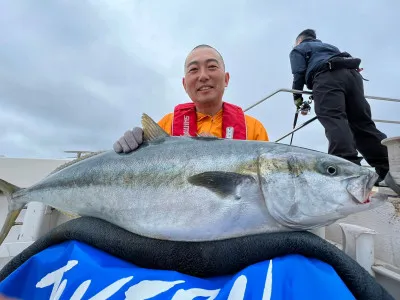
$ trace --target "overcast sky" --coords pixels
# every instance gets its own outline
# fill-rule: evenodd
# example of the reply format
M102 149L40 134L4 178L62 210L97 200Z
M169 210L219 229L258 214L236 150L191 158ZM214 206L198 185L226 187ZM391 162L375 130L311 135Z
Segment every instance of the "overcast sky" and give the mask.
M400 4L399 0L361 1L336 1L323 8L318 0L289 1L241 0L199 1L161 0L131 1L107 0L38 1L7 0L0 3L0 155L15 157L61 158L71 156L63 150L88 150L111 149L114 142L129 128L140 125L141 114L145 112L157 121L179 103L190 101L182 86L183 64L187 53L198 44L206 43L214 46L223 54L231 79L223 99L246 108L280 88L291 88L292 78L288 56L297 34L305 28L315 28L318 38L362 59L363 76L369 79L365 84L365 94L370 95L400 98L399 19ZM272 142L291 130L295 110L291 94L281 93L247 112L263 122ZM293 144L327 152L327 143L322 126L316 120L295 134ZM370 100L374 119L400 120L400 103ZM377 127L390 136L400 135L400 125L377 123ZM299 117L298 125L314 116L314 108L308 117ZM290 137L280 142L289 143Z

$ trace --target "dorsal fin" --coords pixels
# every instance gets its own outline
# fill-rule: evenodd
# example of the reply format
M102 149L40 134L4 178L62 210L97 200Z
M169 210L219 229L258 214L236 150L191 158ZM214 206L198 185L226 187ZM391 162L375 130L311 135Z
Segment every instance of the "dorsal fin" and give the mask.
M99 154L105 152L105 150L102 150L94 152L87 154L85 154L78 158L76 158L73 160L65 163L59 166L48 174L48 176L49 176L65 168L78 162L91 157Z
M144 141L152 141L171 136L166 132L150 117L147 114L143 113L142 116L142 125L144 134L143 139L144 137Z

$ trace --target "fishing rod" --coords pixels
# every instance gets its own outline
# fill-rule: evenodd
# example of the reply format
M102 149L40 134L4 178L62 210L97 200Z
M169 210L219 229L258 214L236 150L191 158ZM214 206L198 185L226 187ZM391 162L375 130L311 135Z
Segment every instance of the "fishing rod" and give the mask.
M299 111L299 109L297 109L295 115L293 125L293 129L295 129L297 122ZM290 145L292 145L293 138L294 134L294 132L292 132L291 136Z
M307 121L302 124L290 132L286 134L274 142L277 142L283 139L293 133L297 131L305 126L309 124L317 119L317 116L314 117Z
M310 104L312 103L313 97L311 94L308 101L303 101L303 103L296 109L293 126L293 129L295 129L297 123L299 111L300 112L303 114L301 115L307 115L311 111L311 107ZM291 134L290 146L292 144L294 134L293 130Z

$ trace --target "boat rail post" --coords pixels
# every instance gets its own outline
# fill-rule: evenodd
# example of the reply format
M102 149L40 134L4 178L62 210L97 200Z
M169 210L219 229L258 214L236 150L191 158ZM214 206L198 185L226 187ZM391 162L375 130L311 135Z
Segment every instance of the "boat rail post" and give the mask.
M389 166L389 171L394 181L399 185L400 185L400 136L396 136L396 137L387 138L381 141L382 145L386 146L388 150Z
M376 276L372 268L375 262L375 249L374 236L377 232L372 229L352 224L344 223L338 223L341 229L342 233L342 241L343 251L352 258L358 262L367 272L373 276Z
M24 218L20 233L18 237L18 242L32 242L36 240L41 236L50 230L50 219L51 209L46 205L42 203L38 202L32 202L27 205L27 209Z

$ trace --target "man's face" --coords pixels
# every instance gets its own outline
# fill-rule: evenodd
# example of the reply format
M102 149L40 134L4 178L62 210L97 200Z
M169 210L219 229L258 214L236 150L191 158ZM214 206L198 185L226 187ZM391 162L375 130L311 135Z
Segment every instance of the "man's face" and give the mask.
M190 53L186 60L185 71L185 75L183 79L183 85L187 93L195 104L208 104L222 102L225 87L228 85L229 79L229 73L226 74L223 63L218 53L213 48L198 48Z

